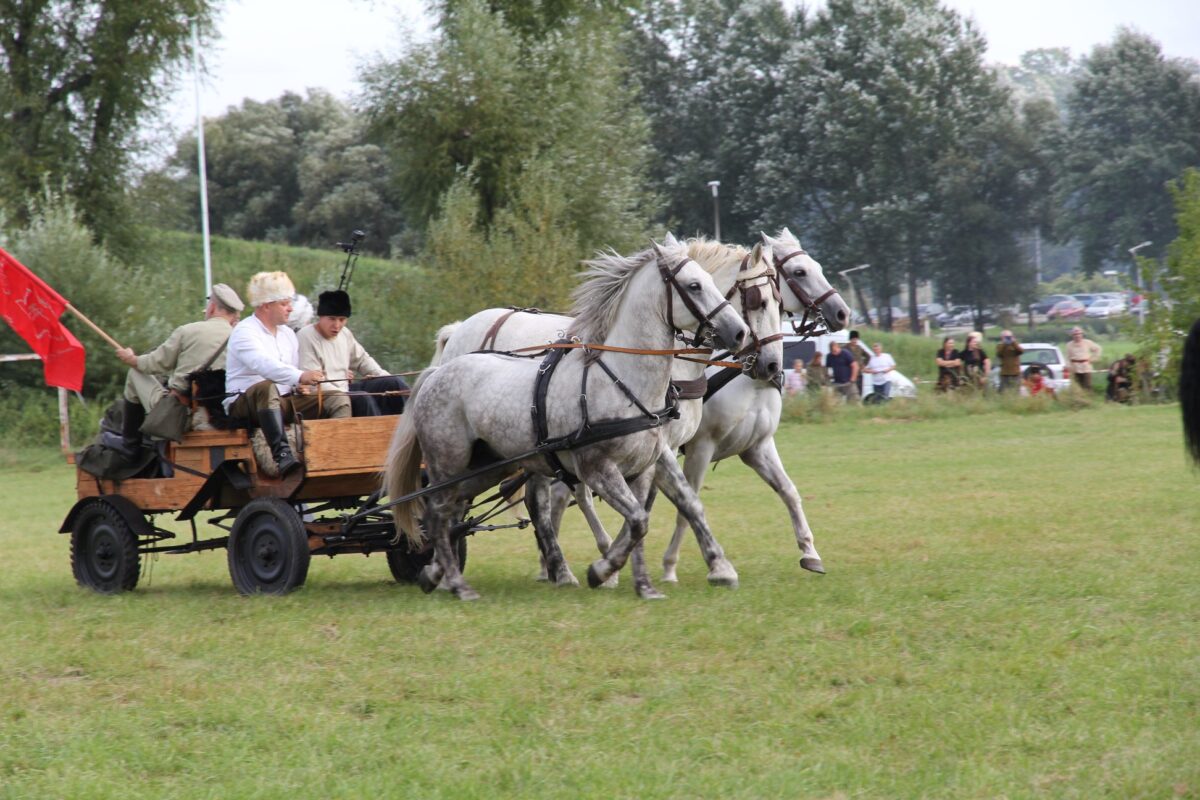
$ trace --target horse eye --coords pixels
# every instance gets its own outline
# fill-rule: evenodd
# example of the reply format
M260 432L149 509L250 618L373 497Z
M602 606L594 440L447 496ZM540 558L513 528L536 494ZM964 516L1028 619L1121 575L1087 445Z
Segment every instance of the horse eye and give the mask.
M799 269L794 272L794 275L798 278L804 278L806 275L806 271L803 269Z
M691 291L700 291L702 287L698 281L695 281L688 284L688 289Z

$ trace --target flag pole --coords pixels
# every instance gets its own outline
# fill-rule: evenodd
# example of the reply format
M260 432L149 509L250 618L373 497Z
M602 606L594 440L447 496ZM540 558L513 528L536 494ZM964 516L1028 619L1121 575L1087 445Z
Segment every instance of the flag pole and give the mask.
M192 62L195 91L196 123L198 158L198 171L200 198L205 288L205 298L210 297L212 292L212 279L210 233L208 206L205 146L203 118L201 112L199 57L200 48L198 30L198 19L191 18Z
M87 325L105 341L115 349L123 349L121 345L87 317L72 305L68 302L66 305L66 310L71 312Z

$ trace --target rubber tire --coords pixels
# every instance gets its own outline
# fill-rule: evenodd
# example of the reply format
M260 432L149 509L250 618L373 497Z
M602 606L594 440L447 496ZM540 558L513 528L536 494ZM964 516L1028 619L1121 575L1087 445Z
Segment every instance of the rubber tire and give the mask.
M265 594L280 595L288 593L303 585L306 579L311 557L307 532L299 515L290 505L281 499L267 497L254 499L240 510L232 526L227 547L228 568L235 588L243 595Z
M76 582L81 586L103 594L114 594L135 589L140 576L140 563L137 538L126 521L113 507L97 499L80 512L73 526L71 537L71 565Z
M410 552L404 549L389 550L386 554L387 562L392 575L396 582L402 584L417 584L422 569L433 561L433 547L431 545L421 552ZM464 570L467 562L467 536L459 539L456 550L460 570Z

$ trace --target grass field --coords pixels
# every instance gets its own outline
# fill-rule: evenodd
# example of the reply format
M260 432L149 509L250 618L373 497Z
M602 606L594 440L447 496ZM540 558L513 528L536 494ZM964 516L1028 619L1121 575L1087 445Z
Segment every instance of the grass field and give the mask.
M160 558L134 594L102 598L73 586L66 540L54 532L73 501L71 472L46 451L0 452L0 532L7 557L0 589L0 798L701 797L1163 798L1200 796L1200 590L1197 475L1185 466L1176 407L1101 407L1073 413L977 415L918 421L856 416L821 425L786 424L778 442L801 492L829 575L803 573L781 504L741 464L720 463L703 495L713 527L742 576L737 591L709 588L694 544L685 545L678 584L661 603L636 601L626 574L616 591L556 590L532 581L535 548L527 531L476 536L466 574L485 599L473 605L391 584L383 557L314 560L306 588L286 598L241 598L230 588L223 552ZM577 576L593 556L589 537L572 511L562 539ZM656 564L671 522L663 506L653 522L650 550Z

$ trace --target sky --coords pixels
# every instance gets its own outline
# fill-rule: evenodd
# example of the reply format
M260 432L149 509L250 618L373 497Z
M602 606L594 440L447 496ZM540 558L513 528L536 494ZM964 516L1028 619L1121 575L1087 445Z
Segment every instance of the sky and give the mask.
M218 116L247 97L266 101L290 90L301 94L309 87L325 88L344 100L357 91L356 71L363 61L378 54L397 55L406 36L428 38L431 26L422 0L229 0L218 23L221 39L205 56L208 74L201 79L200 112L207 117ZM1196 0L942 0L946 4L975 21L989 43L988 61L1015 64L1021 53L1035 48L1068 47L1075 56L1087 54L1095 44L1110 42L1119 26L1130 26L1158 40L1167 56L1200 59L1200 3ZM177 130L195 125L195 85L190 76L182 82L165 116ZM822 4L808 0L810 10Z

